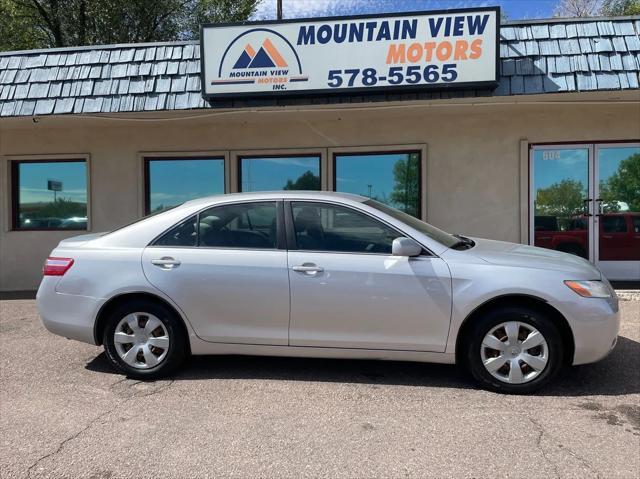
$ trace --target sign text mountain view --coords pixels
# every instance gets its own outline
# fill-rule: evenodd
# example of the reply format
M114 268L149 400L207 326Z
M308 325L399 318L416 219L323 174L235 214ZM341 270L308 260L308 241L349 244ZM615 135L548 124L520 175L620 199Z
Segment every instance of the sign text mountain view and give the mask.
M350 43L359 42L417 39L418 19L409 20L381 21L365 21L345 23L314 25L301 25L298 34L297 45L320 44L326 44L330 42L341 43L346 42ZM468 35L482 35L489 20L489 14L483 15L462 15L444 18L427 18L430 38Z

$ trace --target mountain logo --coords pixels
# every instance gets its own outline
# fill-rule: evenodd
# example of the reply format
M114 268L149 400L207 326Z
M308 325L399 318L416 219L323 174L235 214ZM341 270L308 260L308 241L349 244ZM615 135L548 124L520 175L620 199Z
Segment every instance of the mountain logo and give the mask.
M211 79L210 83L220 94L244 92L260 92L302 89L302 85L309 80L309 76L303 72L302 64L294 46L283 34L272 29L257 27L242 32L233 38L227 45L220 59L216 78Z
M234 70L238 69L253 68L269 68L278 67L283 68L288 66L287 63L270 39L266 38L256 53L255 49L248 42L233 67Z

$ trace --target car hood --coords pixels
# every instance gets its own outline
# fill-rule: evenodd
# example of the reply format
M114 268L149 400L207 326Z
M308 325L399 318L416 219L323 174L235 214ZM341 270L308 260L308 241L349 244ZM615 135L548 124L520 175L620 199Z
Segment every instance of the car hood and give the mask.
M553 250L520 244L479 238L472 238L476 244L468 252L489 263L498 265L552 270L562 271L578 275L574 279L600 279L602 276L599 270L587 260L577 256Z

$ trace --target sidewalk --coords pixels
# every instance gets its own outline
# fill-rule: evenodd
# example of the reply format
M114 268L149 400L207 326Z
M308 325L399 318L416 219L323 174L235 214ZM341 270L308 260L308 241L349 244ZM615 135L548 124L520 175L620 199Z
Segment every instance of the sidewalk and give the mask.
M640 289L616 289L616 293L621 301L640 301Z

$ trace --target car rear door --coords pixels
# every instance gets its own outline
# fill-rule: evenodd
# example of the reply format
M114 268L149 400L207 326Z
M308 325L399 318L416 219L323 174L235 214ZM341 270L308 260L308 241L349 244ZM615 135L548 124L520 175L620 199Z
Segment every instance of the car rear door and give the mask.
M282 222L282 202L269 201L225 204L213 207L189 218L173 228L144 250L142 259L143 269L149 281L173 300L185 314L199 337L211 342L254 344L286 345L288 341L289 307L289 287L286 252L283 238L279 233Z
M451 280L449 270L444 261L435 256L428 255L412 258L391 256L391 242L404 234L366 214L344 206L324 202L292 201L287 207L287 241L290 246L288 253L291 299L290 345L295 346L403 350L445 352L451 314Z

